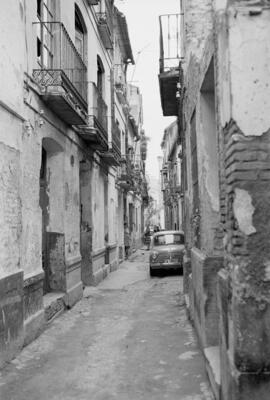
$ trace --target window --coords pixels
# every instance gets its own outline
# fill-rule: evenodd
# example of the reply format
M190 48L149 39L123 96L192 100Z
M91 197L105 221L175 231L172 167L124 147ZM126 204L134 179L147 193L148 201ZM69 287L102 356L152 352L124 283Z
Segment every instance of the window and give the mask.
M184 244L184 235L180 233L178 234L164 234L158 235L154 237L154 246L164 245L179 244Z
M103 64L99 56L97 58L97 88L100 94L102 95L104 90L104 69Z
M37 43L37 61L41 68L52 68L53 64L53 55L52 51L53 45L53 23L55 16L55 0L37 0L37 18L40 24L38 24Z
M75 46L78 52L83 60L86 59L86 27L80 11L78 7L76 5L75 8Z

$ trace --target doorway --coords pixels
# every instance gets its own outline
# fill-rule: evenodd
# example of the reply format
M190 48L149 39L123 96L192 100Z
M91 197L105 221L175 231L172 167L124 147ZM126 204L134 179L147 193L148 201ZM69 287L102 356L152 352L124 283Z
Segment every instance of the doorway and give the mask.
M48 258L47 247L47 228L49 221L49 197L47 191L47 152L43 146L42 148L41 162L40 175L40 188L39 203L42 213L42 267L45 274L43 284L43 289L44 295L50 291L49 276Z

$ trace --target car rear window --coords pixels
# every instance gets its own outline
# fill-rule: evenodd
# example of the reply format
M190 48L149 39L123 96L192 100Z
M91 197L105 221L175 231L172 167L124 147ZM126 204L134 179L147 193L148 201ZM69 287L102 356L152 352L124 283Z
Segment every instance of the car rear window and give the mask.
M184 244L184 235L180 234L162 234L164 235L159 235L154 237L154 245L156 246L160 245L173 244Z

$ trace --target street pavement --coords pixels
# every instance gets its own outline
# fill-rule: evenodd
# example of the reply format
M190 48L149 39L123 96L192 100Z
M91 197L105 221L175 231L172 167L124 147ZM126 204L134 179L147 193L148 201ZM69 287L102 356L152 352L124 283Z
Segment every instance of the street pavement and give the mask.
M118 270L112 273L97 287L89 287L84 290L84 298L71 309L53 321L41 336L29 345L10 363L0 371L0 400L162 400L213 400L209 387L204 367L203 357L198 347L194 331L187 318L182 296L182 277L176 275L172 276L149 278L147 261L149 252L139 249L130 259L123 262Z

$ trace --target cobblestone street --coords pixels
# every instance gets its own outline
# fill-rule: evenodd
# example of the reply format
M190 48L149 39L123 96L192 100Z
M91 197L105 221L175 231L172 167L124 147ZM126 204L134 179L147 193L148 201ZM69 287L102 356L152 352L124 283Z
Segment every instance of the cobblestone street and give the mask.
M129 261L125 261L117 271L111 274L97 288L89 287L84 290L84 298L71 310L58 317L39 338L23 350L21 354L3 369L0 376L0 398L4 400L114 400L155 400L165 399L172 400L212 400L204 369L202 355L198 348L193 330L187 319L181 291L183 277L175 276L149 278L147 262L149 252L140 250Z

